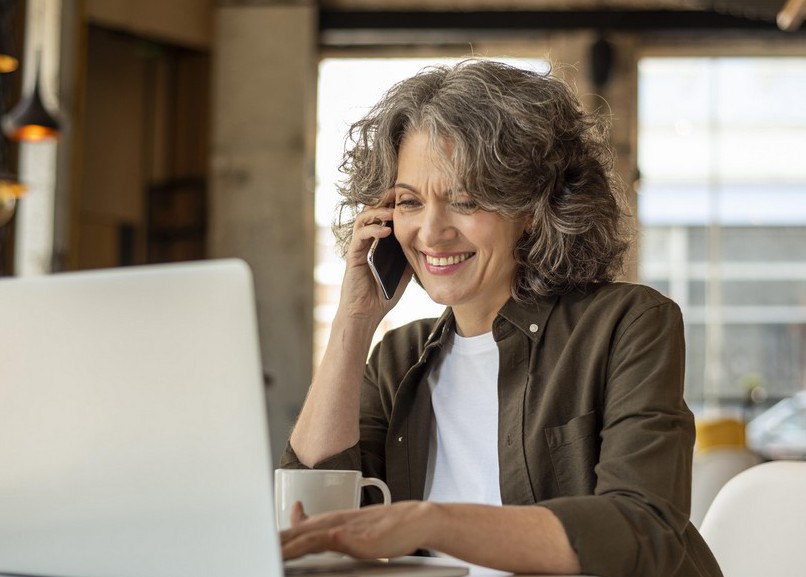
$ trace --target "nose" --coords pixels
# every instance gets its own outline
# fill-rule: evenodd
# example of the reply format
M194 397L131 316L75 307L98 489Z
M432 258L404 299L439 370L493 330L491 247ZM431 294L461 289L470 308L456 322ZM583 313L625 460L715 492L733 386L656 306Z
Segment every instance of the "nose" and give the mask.
M452 240L457 237L457 232L454 226L449 213L441 203L428 203L421 213L421 220L418 233L420 240L425 247L436 248L448 241Z

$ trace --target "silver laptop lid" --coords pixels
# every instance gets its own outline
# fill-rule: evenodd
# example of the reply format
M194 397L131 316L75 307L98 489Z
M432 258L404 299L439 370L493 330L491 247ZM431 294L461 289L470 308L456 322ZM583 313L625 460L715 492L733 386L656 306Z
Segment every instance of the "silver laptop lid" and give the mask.
M251 273L243 261L229 260L62 274L0 281L0 572L65 577L152 577L203 576L278 577L283 574L274 524L269 447Z

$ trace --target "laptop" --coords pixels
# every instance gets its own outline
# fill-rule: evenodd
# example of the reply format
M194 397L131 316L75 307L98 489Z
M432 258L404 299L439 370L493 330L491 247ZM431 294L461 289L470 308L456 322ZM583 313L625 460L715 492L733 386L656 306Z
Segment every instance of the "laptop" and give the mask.
M283 577L284 571L274 517L272 471L252 277L247 264L239 260L217 260L17 278L0 279L0 574L64 577ZM423 577L449 577L466 573L466 567L424 567ZM398 572L418 574L416 563L399 563ZM377 574L377 565L371 563L366 574Z

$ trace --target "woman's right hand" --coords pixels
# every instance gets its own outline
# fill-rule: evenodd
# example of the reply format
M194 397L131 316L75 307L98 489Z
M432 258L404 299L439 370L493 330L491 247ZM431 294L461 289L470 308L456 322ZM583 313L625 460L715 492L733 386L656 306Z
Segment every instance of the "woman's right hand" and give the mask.
M331 332L324 355L290 439L291 444L300 463L312 468L324 459L353 447L359 440L360 391L367 357L374 333L383 318L400 299L412 275L411 266L407 267L393 298L386 300L368 265L367 255L374 239L388 236L393 231L385 223L393 218L393 208L386 206L368 207L356 216L352 239L346 255L346 267L338 310L331 326ZM383 204L391 202L387 196Z
M377 207L367 207L357 215L353 228L353 236L346 255L346 268L341 290L340 310L352 318L365 318L371 320L377 324L399 301L412 275L412 268L408 266L391 300L386 300L368 265L367 256L373 241L377 238L384 238L394 233L387 223L393 219L394 211L393 207L385 205Z

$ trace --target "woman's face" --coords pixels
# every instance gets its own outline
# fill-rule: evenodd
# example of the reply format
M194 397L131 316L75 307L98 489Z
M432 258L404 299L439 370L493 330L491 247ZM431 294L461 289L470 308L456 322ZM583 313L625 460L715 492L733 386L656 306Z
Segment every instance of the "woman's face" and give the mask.
M500 308L509 298L516 267L514 251L517 242L524 232L526 219L510 220L496 213L478 209L468 194L450 195L450 181L435 163L427 134L415 131L407 135L400 146L395 188L394 232L414 270L432 300L453 307L461 331L463 319L473 319L474 326L482 319L489 320L487 331L491 330L492 321Z

